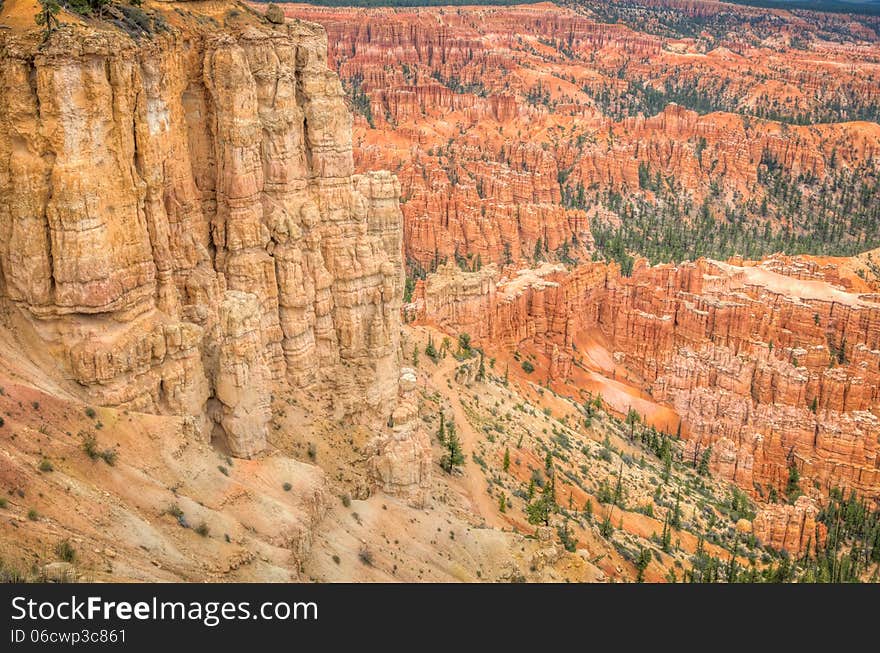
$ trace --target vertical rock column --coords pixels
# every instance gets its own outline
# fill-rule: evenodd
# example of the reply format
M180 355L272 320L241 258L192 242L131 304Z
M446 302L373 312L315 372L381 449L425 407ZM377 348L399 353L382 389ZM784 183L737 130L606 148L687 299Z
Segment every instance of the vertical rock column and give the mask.
M227 291L220 307L220 337L218 369L215 380L215 396L219 403L214 418L223 433L230 453L237 457L251 457L265 448L270 416L270 390L271 378L264 356L260 333L261 308L256 295L235 291Z

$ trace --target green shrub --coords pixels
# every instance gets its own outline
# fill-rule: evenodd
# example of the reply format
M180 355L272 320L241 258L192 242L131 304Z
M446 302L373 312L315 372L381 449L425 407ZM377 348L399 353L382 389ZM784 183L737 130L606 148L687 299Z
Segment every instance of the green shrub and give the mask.
M56 554L60 560L70 563L74 562L76 558L76 552L68 539L64 539L57 544L55 550Z
M521 363L522 370L523 369L526 373L531 374L534 370L535 369L533 364L527 360L526 360Z
M50 472L54 471L54 467L49 459L43 458L39 465L39 470L42 472Z
M98 451L97 440L94 434L90 433L81 432L80 435L83 441L82 446L83 450L90 459L95 460L100 456L100 452Z

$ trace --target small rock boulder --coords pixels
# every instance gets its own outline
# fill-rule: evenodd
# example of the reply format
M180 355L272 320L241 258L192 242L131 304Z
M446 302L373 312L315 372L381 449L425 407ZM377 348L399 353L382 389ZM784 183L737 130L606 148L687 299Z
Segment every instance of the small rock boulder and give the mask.
M285 16L283 10L277 5L271 2L267 7L265 14L268 21L274 24L283 24L285 21Z

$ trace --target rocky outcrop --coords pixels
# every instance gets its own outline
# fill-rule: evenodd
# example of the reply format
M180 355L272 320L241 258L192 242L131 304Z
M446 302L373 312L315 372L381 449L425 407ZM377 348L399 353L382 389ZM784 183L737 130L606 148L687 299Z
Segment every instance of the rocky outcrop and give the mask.
M168 29L137 41L109 24L64 25L42 44L36 31L0 31L0 237L0 296L30 340L36 337L62 368L54 373L72 380L71 390L95 403L151 412L193 416L203 438L215 430L234 456L252 457L264 448L272 394L310 390L324 398L333 416L384 425L397 404L400 298L402 294L401 221L396 180L388 173L353 174L350 119L339 80L326 64L326 34L319 26L298 21L267 22L255 14L220 5L198 9L220 14L200 22L160 8Z
M400 400L389 421L390 432L379 436L370 443L369 473L374 482L387 493L403 497L413 506L422 507L427 503L431 469L431 451L430 440L421 422L416 388L417 380L415 369L401 368L400 387Z
M228 291L220 309L219 321L221 338L214 394L219 404L219 414L215 419L225 435L227 448L234 455L240 457L250 457L262 451L266 444L270 411L270 376L263 354L260 338L260 309L257 296L237 291Z
M795 555L814 554L824 546L827 534L827 530L824 524L817 522L819 510L814 499L801 495L794 504L770 504L760 510L752 523L752 532L762 544L780 551L784 550Z

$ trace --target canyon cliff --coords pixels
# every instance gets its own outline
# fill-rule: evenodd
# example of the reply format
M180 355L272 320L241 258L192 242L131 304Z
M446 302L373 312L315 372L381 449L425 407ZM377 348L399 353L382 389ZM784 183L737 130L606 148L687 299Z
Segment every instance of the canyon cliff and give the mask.
M317 396L331 418L384 427L398 400L400 311L403 277L399 182L385 171L354 175L350 116L338 78L326 65L327 34L318 26L300 21L271 23L243 6L198 3L201 14L155 8L151 14L161 27L147 38L134 38L107 23L66 21L43 43L35 31L0 31L0 248L0 291L7 326L49 353L49 371L85 402L141 412L187 416L194 420L193 438L216 442L236 457L252 457L265 449L273 399L288 392Z

